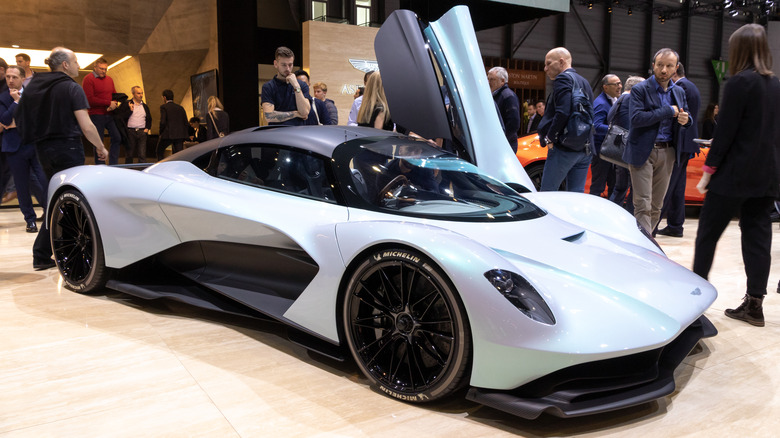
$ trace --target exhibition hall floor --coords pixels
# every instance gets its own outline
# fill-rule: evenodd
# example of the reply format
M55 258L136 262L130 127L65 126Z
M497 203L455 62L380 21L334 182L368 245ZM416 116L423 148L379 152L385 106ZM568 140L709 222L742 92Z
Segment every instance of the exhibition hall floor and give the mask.
M765 301L766 328L759 328L723 317L723 309L739 304L745 288L737 221L733 221L719 245L711 280L721 295L706 314L720 331L717 337L703 340L676 372L677 392L658 401L611 413L567 420L548 416L529 422L461 399L424 406L407 405L371 390L352 362L340 363L311 354L287 340L280 325L217 315L169 302L147 302L109 291L88 297L62 289L56 269L37 272L32 269L31 246L36 235L26 233L20 210L0 208L0 437L133 437L150 436L263 437L450 437L548 436L761 437L777 436L780 420L780 296L775 290L780 274L780 231L775 223L773 261L769 295ZM659 236L658 241L670 257L687 268L691 265L697 220L688 219L684 239Z

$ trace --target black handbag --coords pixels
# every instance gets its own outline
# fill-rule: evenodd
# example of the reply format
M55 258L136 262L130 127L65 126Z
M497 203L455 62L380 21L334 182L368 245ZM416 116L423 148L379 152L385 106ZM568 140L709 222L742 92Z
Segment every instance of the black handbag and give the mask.
M628 135L628 130L614 123L614 120L610 122L607 133L601 145L599 157L603 160L628 169L629 165L622 158L626 146ZM622 99L618 104L618 108L614 111L616 115L619 110L619 107L622 103Z

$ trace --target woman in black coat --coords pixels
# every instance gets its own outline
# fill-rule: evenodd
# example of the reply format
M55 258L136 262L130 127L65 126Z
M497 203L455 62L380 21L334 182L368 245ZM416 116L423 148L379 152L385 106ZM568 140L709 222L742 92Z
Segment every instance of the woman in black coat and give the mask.
M229 116L223 109L221 101L215 96L210 96L207 101L208 107L208 113L206 117L207 131L207 139L212 139L225 136L230 133L229 126Z
M705 139L709 139L713 138L715 129L717 125L717 117L719 108L716 103L710 103L706 109L704 118L702 123L701 138Z
M747 322L755 326L764 326L762 303L766 294L771 261L771 227L770 210L777 195L780 178L776 160L780 153L780 82L770 69L772 62L765 29L758 24L747 24L735 31L729 39L729 72L731 77L725 85L722 102L723 113L719 119L705 164L703 176L697 187L702 193L707 192L700 216L695 246L693 271L707 279L711 267L717 242L731 219L739 214L742 240L742 251L747 279L746 294L740 307L725 310L726 316Z

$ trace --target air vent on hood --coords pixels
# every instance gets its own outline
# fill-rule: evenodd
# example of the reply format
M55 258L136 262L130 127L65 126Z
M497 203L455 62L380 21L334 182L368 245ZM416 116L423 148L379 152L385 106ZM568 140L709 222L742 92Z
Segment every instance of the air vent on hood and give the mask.
M568 237L564 237L562 240L568 241L573 243L579 240L584 236L585 232L584 230Z

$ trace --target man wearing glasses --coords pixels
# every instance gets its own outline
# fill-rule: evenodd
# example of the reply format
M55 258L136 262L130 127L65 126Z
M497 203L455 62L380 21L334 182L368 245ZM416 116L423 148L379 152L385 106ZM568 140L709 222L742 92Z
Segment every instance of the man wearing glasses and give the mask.
M593 156L591 160L591 173L592 177L590 189L590 194L600 196L608 185L607 199L610 196L615 184L615 166L611 163L603 160L599 158L600 149L608 130L607 116L610 109L622 92L622 83L616 74L608 74L602 78L601 83L603 92L595 98L593 106L594 110L594 133Z

